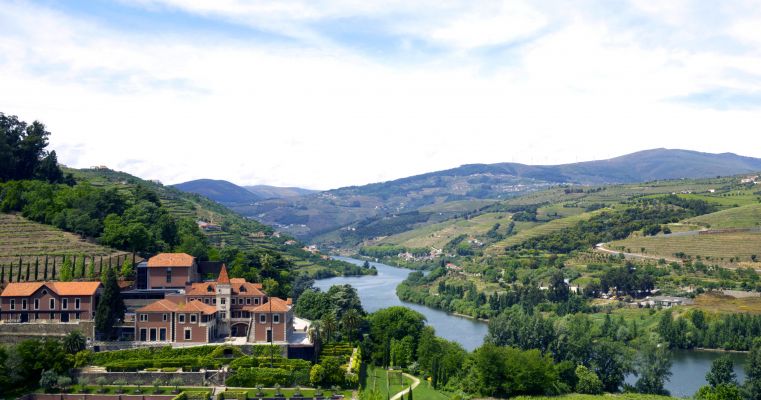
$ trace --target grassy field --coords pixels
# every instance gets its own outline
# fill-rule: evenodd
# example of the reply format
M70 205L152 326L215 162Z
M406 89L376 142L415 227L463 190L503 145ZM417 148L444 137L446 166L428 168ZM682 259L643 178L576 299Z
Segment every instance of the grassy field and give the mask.
M684 221L686 223L702 225L713 229L736 228L749 228L761 226L761 204L751 204L743 206L732 208L692 218Z
M700 295L696 298L694 304L686 307L699 308L705 311L720 313L744 313L761 314L761 297L752 297L738 298L717 294L712 293Z
M421 383L413 390L413 398L421 400L446 400L449 398L443 393L434 389L428 381L421 379Z
M505 247L519 244L528 239L550 233L571 226L580 221L586 220L602 211L598 210L593 212L587 212L563 218L553 220L544 224L538 225L532 228L523 230L514 235L493 244L487 250L488 253L502 253Z
M370 391L374 390L379 392L382 398L389 398L410 386L413 382L408 378L402 375L403 380L403 384L400 385L398 379L399 374L391 374L392 378L390 378L387 370L383 368L371 365L367 365L365 380L362 384L362 390L366 390ZM413 397L417 392L413 392Z
M116 263L116 258L128 256L127 253L102 246L89 242L77 235L62 231L54 227L33 222L17 215L0 213L0 265L7 265L12 264L17 268L20 257L22 261L22 273L26 271L27 263L33 268L38 257L41 264L48 255L49 263L52 269L53 257L57 259L57 267L61 265L62 256L79 256L96 257L98 265L101 255L106 264L110 256Z
M738 261L749 262L752 255L761 255L761 233L755 232L739 232L737 233L729 233L702 235L660 237L632 237L624 240L611 242L607 247L612 250L618 250L622 248L627 252L636 253L658 257L673 257L680 252L695 259L699 257L709 262L724 263L737 263Z

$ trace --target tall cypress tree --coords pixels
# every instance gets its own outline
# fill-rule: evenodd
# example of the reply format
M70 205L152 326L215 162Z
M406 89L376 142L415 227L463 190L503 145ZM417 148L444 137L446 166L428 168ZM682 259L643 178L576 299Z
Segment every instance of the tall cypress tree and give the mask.
M48 279L48 256L46 256L44 265L43 274L43 281L47 281Z
M34 278L35 281L38 281L39 275L38 277L39 267L39 257L36 257L35 259Z
M53 263L51 273L51 280L55 280L56 270L56 259L54 256L53 261Z
M98 303L96 312L95 325L96 331L100 334L103 339L110 340L116 339L116 330L114 326L118 321L124 319L125 306L119 288L115 271L110 268L106 273L103 291Z
M25 277L25 281L27 281L27 283L30 279L30 275L31 265L28 261L27 264L27 265Z

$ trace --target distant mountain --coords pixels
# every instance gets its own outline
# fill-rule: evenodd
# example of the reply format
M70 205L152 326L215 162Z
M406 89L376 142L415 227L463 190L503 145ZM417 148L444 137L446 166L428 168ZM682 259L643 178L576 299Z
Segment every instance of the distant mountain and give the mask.
M280 187L265 185L255 185L253 186L244 186L244 188L263 199L288 198L308 195L318 191L314 190L296 187Z
M513 163L492 164L490 166L518 176L549 181L586 184L605 183L628 183L667 179L690 178L703 178L717 176L726 176L761 171L761 159L741 156L731 153L716 154L685 150L660 148L642 151L610 159L559 165L535 166Z
M310 238L358 223L387 224L389 216L405 215L406 225L429 223L428 217L434 214L442 216L442 212L427 211L416 214L421 208L433 205L443 210L442 203L492 200L496 201L559 184L578 184L585 185L644 182L653 180L726 176L761 171L761 159L739 156L731 153L715 154L684 150L654 149L634 153L610 159L558 165L528 165L516 163L472 164L385 182L341 188L288 199L261 200L251 204L231 207L236 211L271 225L275 225L297 236ZM392 230L378 229L379 235L403 228L395 225Z
M223 180L199 179L178 184L172 186L182 191L186 192L199 194L213 200L226 205L235 204L250 204L263 198L244 188L227 181Z

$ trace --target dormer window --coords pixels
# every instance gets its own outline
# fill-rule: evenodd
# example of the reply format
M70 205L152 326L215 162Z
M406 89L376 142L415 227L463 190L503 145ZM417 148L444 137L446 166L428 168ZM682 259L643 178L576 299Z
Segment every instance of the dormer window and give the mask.
M213 289L211 285L208 285L207 288L207 292L213 292Z
M239 289L239 292L247 292L246 288L243 286L242 285Z

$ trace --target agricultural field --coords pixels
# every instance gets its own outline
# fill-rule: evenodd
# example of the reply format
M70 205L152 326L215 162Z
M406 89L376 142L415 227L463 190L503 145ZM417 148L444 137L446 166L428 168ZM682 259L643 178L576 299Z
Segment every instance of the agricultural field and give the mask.
M456 237L463 234L470 236L483 235L493 227L497 223L501 224L499 232L504 232L511 220L509 213L486 213L467 219L460 218L439 223L425 226L398 234L387 237L378 242L381 244L394 244L404 246L410 248L430 248L432 247L440 249L450 241ZM516 229L520 229L519 224L516 224Z
M674 258L683 255L695 259L700 258L709 262L723 264L729 263L752 262L754 255L761 256L761 232L730 232L717 234L700 234L681 236L632 237L622 240L609 243L606 247L611 250L622 251L654 257Z
M761 204L752 204L723 210L717 212L696 217L684 221L684 222L703 226L713 229L738 228L752 228L761 226Z
M132 256L127 253L106 247L90 242L75 234L66 232L51 226L37 223L13 214L0 213L0 265L18 264L20 258L22 262L24 273L27 264L34 265L36 258L42 262L47 255L52 268L53 257L59 261L56 265L60 266L63 256L80 256L94 257L99 260L102 256L106 263L110 257L116 262L117 257L122 259L127 256Z
M694 304L686 307L693 308L698 308L708 312L732 314L740 312L742 313L761 314L761 297L735 297L713 293L707 293L697 297Z
M510 236L503 240L493 244L487 249L487 253L497 254L503 252L504 248L510 246L519 244L528 239L536 237L560 230L564 228L572 226L578 222L586 220L601 212L599 209L598 211L588 212L557 219L551 221L525 230L519 230L517 234Z

